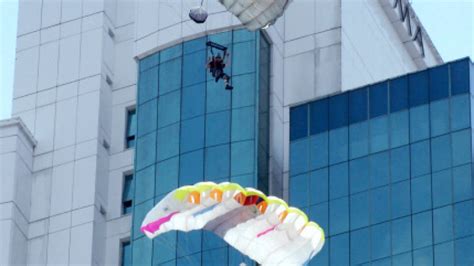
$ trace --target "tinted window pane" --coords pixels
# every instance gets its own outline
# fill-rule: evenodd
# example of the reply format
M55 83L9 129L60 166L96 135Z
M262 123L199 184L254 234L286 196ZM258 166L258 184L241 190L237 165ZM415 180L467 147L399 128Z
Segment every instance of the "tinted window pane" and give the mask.
M232 141L248 140L254 138L255 133L254 132L255 124L254 119L255 115L255 111L254 107L246 107L244 108L236 109L232 110L232 122L231 137Z
M447 98L449 94L449 80L448 65L444 65L436 67L430 69L429 71L430 81L430 100L433 101L444 98Z
M429 123L429 110L428 105L423 105L410 109L410 142L414 142L425 139L429 137L430 130Z
M408 111L404 110L406 111L401 111L396 113L392 113L390 117L390 133L391 139L390 143L392 148L398 147L403 145L407 145L409 142L409 118Z
M308 192L309 178L308 174L305 174L296 176L290 178L290 204L295 206L301 208L308 206Z
M329 172L330 195L330 199L333 199L348 195L348 164L346 163L340 163L342 164L335 165L330 167Z
M371 187L376 187L388 184L389 182L389 153L387 152L382 152L380 153L371 155L370 158L370 179Z
M431 175L426 175L414 179L413 178L411 182L412 188L412 212L418 212L423 211L431 208Z
M153 242L154 246L153 251L153 258L154 262L158 263L162 263L176 258L176 247L177 237L176 232L170 232L163 234L156 237Z
M451 72L451 94L454 95L460 94L464 93L469 92L469 59L464 59L450 64Z
M140 232L140 227L143 220L148 212L153 206L153 200L149 200L145 202L137 205L135 205L133 212L133 234L132 232L133 239L136 239L144 235ZM151 241L145 237L142 238L145 239L149 242L151 243ZM133 246L135 246L136 242L134 240Z
M157 164L156 168L155 195L159 195L170 192L172 190L178 187L179 158L177 157L161 162Z
M151 264L152 256L152 242L148 239L146 237L142 237L142 238L135 240L132 245L133 251L132 259L133 261L132 265L149 265Z
M156 134L155 133L151 133L138 139L137 143L136 162L136 170L142 169L153 164L155 161Z
M236 175L246 174L252 172L254 167L254 141L243 141L245 142L232 143L231 148L231 175L235 176Z
M369 230L367 229L360 229L362 230L355 231L351 233L351 239L350 237L351 243L351 252L350 256L352 265L359 264L369 261L370 255L368 247L370 242L369 241Z
M351 200L350 205L350 214L351 230L364 227L369 225L369 194L368 191L352 195L350 199Z
M391 178L392 182L394 182L404 180L409 178L410 174L410 163L409 146L404 146L399 148L391 150L391 165L390 163Z
M413 248L419 248L427 246L432 244L432 216L431 211L422 213L416 214L412 216L412 222L413 228L412 232L413 236Z
M138 118L138 124L137 122L138 130L138 135L139 137L156 130L157 124L157 101L158 100L154 99L152 100L147 102L143 104L139 107Z
M246 42L234 44L233 48L232 63L232 75L236 75L253 72L255 71L255 41L249 41L251 42Z
M459 265L474 265L474 254L472 251L474 247L474 236L473 236L457 240L455 244L456 249L455 254L456 263Z
M412 177L414 177L422 175L429 173L430 169L430 145L428 141L422 141L424 142L419 142L411 145L411 173Z
M191 231L189 232L178 232L178 247L177 252L177 256L180 257L195 253L201 250L201 242L202 235L201 231ZM199 263L200 261L201 260L196 261Z
M180 119L180 106L181 102L180 95L180 91L176 91L171 93L161 96L158 101L158 126L159 128L178 122Z
M154 196L154 188L155 166L153 165L151 166L146 168L142 170L137 172L135 178L135 204L138 204L145 201L146 200L152 199Z
M196 85L183 88L182 91L182 103L181 118L182 120L190 118L204 114L205 106L205 83L201 83Z
M404 76L390 81L390 108L391 112L396 112L400 110L407 109L408 107L408 80L406 76Z
M359 123L349 125L349 151L351 159L367 155L369 147L368 134L368 122L364 121Z
M140 60L139 69L140 67L140 72L142 72L148 69L157 65L159 61L159 57L160 55L159 53L155 53L155 54L148 56Z
M141 73L140 72L138 87L138 100L139 104L143 103L149 100L157 97L158 93L158 67L154 67L152 68L147 70Z
M356 123L362 121L367 120L368 109L367 100L368 96L367 95L367 88L364 88L355 90L349 92L349 123Z
M121 266L127 266L132 265L132 252L131 247L132 249L130 242L123 242L121 245L121 255L122 253L121 260Z
M227 90L223 89L222 88L222 84L218 83L216 83L212 80L207 82L207 93L206 98L207 96L207 103L206 101L207 107L206 112L208 113L230 109L230 103L231 95Z
M203 150L199 150L181 155L180 164L180 172L179 185L181 186L186 185L190 185L194 184L203 180L204 168Z
M370 97L370 116L371 118L386 114L387 114L388 104L388 89L386 81L385 83L381 83L371 86L369 95Z
M392 228L391 226L392 234L392 254L396 254L404 252L411 250L411 245L412 241L411 236L411 217L407 217L399 219L392 221Z
M385 257L390 255L391 249L391 236L390 223L384 223L371 227L371 249L372 259L377 259Z
M226 263L227 261L227 248L222 248L218 249L214 249L202 252L202 261L203 265L222 265L222 263Z
M453 168L453 180L454 188L453 186L454 192L454 201L459 201L468 199L472 197L472 182L471 165L469 164Z
M434 102L430 103L430 116L431 136L437 136L449 132L449 99L441 100Z
M321 133L313 136L310 139L310 169L317 169L319 168L326 167L328 164L329 157L328 152L328 135L329 135L326 131L325 133Z
M207 48L206 47L206 37L203 37L188 41L183 43L183 48L184 54L190 53L193 52Z
M182 55L182 45L176 45L165 49L160 52L160 61L162 65L164 61L165 62L175 58L183 56Z
M361 158L350 161L350 187L351 193L355 193L363 191L368 189L369 187L369 162L368 157L364 157L362 158Z
M345 126L348 124L348 98L347 93L343 93L345 94L340 94L333 97L329 98L329 129L333 129Z
M308 133L308 107L307 105L304 105L296 107L290 109L290 140L295 140L304 137L306 137Z
M408 76L409 80L409 102L411 107L417 106L428 103L429 99L429 95L428 84L429 86L428 77L428 71L423 71L412 74Z
M309 160L309 147L308 145L309 139L305 139L297 141L291 143L290 146L290 175L294 175L309 171L308 170Z
M314 205L310 207L310 219L314 221L318 220L317 221L320 226L325 232L325 234L328 234L329 230L329 221L328 206L328 202L317 205Z
M206 146L211 146L225 143L229 142L230 138L230 111L225 111L223 112L219 112L206 115Z
M454 265L454 242L450 241L452 242L449 242L437 245L434 246L434 258L435 266Z
M310 104L310 126L311 124L310 133L311 135L327 131L328 129L328 100L326 99L322 99L324 100L319 100L314 102Z
M392 261L392 266L411 266L412 264L412 256L411 251L410 253L406 253L395 256L393 256Z
M215 180L221 178L228 177L230 172L229 171L230 168L229 165L230 156L229 145L223 145L219 146L213 147L206 149L206 159L205 180Z
M473 200L468 200L470 201L465 201L454 205L454 232L456 238L464 237L470 235L474 233L474 228L472 223L474 220L474 208L473 204L474 204Z
M346 161L348 157L348 128L346 127L336 129L329 131L329 160L330 164L335 164L341 162Z
M450 115L451 123L451 130L454 131L465 128L469 127L470 123L470 102L469 95L460 95L451 98L451 117Z
M452 183L453 183L451 175L451 169L446 170L435 173L432 174L432 183L433 203L433 207L436 207L452 203L453 192L452 194Z
M180 141L181 145L180 149L182 153L202 148L204 145L204 116L193 118L189 120L182 121L181 130L181 139Z
M232 107L235 108L248 106L255 105L255 73L250 74L242 75L232 77L232 83L234 88L239 88L232 91Z
M433 257L432 246L424 248L417 250L416 249L413 253L413 264L416 265L433 265Z
M452 207L453 206L449 205L442 208L436 209L433 212L433 221L434 239L434 243L438 243L447 241L452 239L453 235L453 212Z
M404 181L392 185L391 197L392 215L393 218L398 218L410 214L410 206L411 202L410 191L410 181Z
M471 132L468 128L468 130L459 131L451 134L452 152L453 166L455 166L467 163L471 161Z
M331 238L330 247L331 252L330 253L330 259L331 265L348 265L349 263L349 238L348 234L342 234Z
M348 198L344 197L339 199L330 201L329 209L330 217L329 222L330 220L330 235L335 235L347 231L349 226L349 213Z
M202 66L204 66L206 62L206 50L201 50L201 51L190 54L185 55L183 58L183 80L182 84L184 87L204 82L206 77L206 68ZM200 61L203 64L199 64Z
M166 62L160 65L159 72L159 83L160 91L159 89L160 96L169 92L175 90L179 89L181 85L181 74L182 66L181 64L182 58L176 58L176 59Z
M382 187L371 191L371 197L370 199L371 203L371 207L370 209L371 213L371 223L374 224L388 220L390 217L390 191L388 186Z
M329 189L328 178L328 170L329 169L325 168L323 169L311 172L310 179L309 194L310 192L310 205L315 204L323 202L328 201L328 193Z
M432 153L431 151L432 161L432 170L437 171L445 169L451 167L451 150L450 135L445 135L435 138L431 138L431 147Z
M386 116L382 116L370 120L370 149L372 153L378 152L387 149L389 140L388 135L389 130L388 125L388 117Z
M158 130L157 137L157 161L161 161L177 155L178 155L179 151L179 124L174 124L172 125Z

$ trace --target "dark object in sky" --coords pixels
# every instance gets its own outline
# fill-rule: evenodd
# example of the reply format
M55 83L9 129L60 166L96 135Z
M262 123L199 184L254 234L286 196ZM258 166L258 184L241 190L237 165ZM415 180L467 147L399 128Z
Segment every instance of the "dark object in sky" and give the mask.
M205 22L208 16L208 14L206 10L202 6L196 7L191 9L189 13L189 17L195 22L200 24Z

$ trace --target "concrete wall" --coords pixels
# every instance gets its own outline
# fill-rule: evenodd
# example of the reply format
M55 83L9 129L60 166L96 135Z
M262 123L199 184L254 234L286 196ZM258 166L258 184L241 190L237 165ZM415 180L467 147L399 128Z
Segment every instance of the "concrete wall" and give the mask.
M130 216L121 216L121 196L123 184L123 174L133 170L133 150L125 148L126 110L135 105L137 72L136 59L185 40L239 26L239 21L229 13L215 0L204 0L209 16L205 24L196 24L188 18L188 11L199 1L179 0L41 0L20 0L13 108L13 116L20 117L38 142L36 148L30 147L31 165L2 174L1 178L8 178L12 172L26 174L31 172L28 179L17 178L28 183L23 187L31 192L22 191L17 208L9 203L2 204L2 235L8 236L8 243L16 241L26 248L9 251L0 257L0 263L16 258L32 264L118 264L120 260L120 241L130 236ZM319 97L418 69L423 65L410 48L396 18L390 11L388 2L373 0L294 0L280 19L265 31L272 43L272 60L270 102L270 156L271 190L274 195L287 196L289 155L289 107ZM428 47L427 65L437 63L436 52L433 47ZM15 156L13 150L4 156Z

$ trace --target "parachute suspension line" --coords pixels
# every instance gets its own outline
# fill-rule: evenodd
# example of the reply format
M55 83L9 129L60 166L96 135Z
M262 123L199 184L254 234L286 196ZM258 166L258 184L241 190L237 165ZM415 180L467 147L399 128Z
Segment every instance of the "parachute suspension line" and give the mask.
M200 5L202 8L204 0L201 0L201 3Z

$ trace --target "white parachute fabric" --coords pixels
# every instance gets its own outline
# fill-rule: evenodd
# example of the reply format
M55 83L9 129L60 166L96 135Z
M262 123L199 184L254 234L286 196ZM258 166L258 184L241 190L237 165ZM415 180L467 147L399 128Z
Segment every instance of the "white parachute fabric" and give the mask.
M272 24L282 15L290 0L218 0L227 10L235 15L241 22L246 28L253 31L264 27L270 24Z
M210 182L201 182L191 186L185 186L172 191L166 196L147 214L142 223L141 230L147 237L152 238L172 230L187 231L203 229L214 232L239 251L263 265L303 265L319 252L324 244L324 232L315 222L309 222L307 216L299 209L290 207L281 199L271 196L267 197L263 192L250 188L242 188L238 184L225 182L218 184Z

